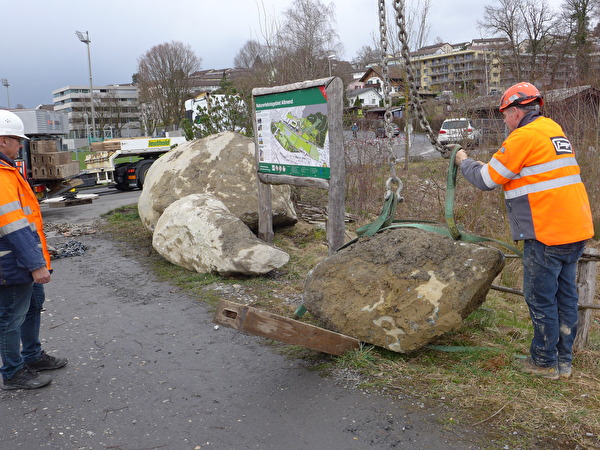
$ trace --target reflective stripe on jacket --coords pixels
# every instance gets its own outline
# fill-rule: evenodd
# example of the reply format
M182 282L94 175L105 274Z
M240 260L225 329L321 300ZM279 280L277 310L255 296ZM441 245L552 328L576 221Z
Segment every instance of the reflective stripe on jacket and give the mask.
M44 266L51 270L50 260L43 228L42 217L38 201L27 182L8 158L0 154L0 285L6 285L33 282L31 272Z
M580 176L580 170L571 145L560 126L551 119L530 112L504 142L500 150L495 153L489 163L482 165L470 160L464 161L460 168L465 178L482 189L491 189L502 185L510 223L513 240L535 239L547 245L558 245L582 241L590 238L594 235L592 217L588 197Z

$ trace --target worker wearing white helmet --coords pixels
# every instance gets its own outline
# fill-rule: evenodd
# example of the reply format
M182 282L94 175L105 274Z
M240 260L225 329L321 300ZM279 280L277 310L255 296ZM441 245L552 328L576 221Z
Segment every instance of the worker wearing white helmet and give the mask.
M10 111L0 110L0 204L0 356L2 360L0 371L3 380L2 389L36 389L47 385L52 381L48 375L38 375L38 371L55 369L67 365L67 359L48 355L41 348L39 336L42 305L45 299L43 285L51 280L51 265L43 229L42 217L38 201L30 187L15 165L23 140L28 139L24 132L24 125L20 118Z

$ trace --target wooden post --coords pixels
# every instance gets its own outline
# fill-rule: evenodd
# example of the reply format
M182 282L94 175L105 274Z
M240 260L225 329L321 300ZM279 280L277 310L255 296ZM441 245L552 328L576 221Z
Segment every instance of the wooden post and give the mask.
M272 219L272 194L270 185L263 183L258 177L258 211L259 215L258 220L258 238L269 244L273 244L274 235Z
M597 263L600 252L594 248L586 248L578 265L578 284L579 302L580 308L578 314L578 330L573 346L573 350L577 351L582 350L586 347L591 324L592 312L594 308L594 301L596 286Z
M329 207L327 225L327 235L329 247L329 255L333 254L344 244L345 228L345 180L346 176L342 126L343 112L343 83L341 79L336 77L327 87L328 105L329 108L328 113L330 153L330 163L331 171L329 195Z

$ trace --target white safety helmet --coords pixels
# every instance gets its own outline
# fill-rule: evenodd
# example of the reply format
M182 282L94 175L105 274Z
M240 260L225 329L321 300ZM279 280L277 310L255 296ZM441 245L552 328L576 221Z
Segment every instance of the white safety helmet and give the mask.
M12 136L21 138L25 139L29 139L24 133L24 125L21 119L17 115L12 112L5 110L0 110L0 136Z

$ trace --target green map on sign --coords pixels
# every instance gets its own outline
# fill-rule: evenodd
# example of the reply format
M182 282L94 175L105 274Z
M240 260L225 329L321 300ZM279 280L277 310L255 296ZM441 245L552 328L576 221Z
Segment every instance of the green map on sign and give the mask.
M327 120L326 116L319 112L310 115L305 118L297 117L288 112L282 120L271 123L271 132L284 149L290 152L304 152L314 160L319 161L319 148L323 148L327 134Z

